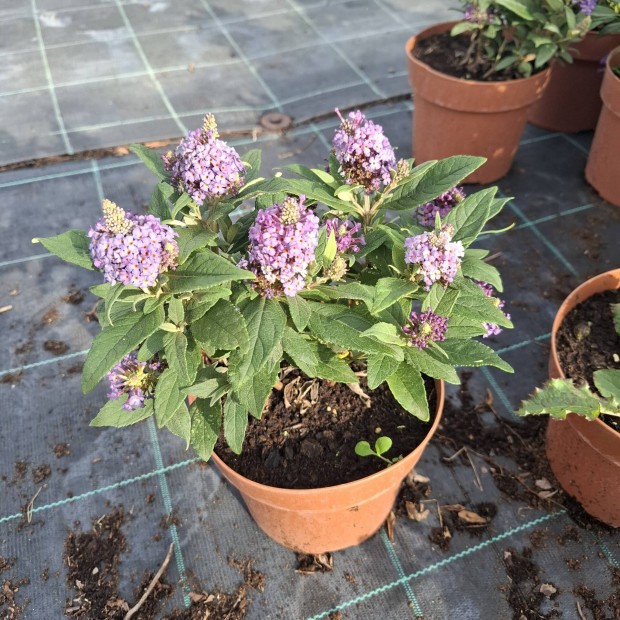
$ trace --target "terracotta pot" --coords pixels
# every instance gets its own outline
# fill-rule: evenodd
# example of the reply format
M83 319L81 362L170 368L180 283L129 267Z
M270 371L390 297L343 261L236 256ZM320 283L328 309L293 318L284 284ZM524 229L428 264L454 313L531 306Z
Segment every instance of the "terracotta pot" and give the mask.
M611 67L620 67L620 48L616 48L608 57L601 92L603 104L587 163L585 173L587 180L605 200L616 206L620 206L620 165L618 155L620 151L620 78L613 74Z
M601 37L590 31L583 40L575 45L573 49L574 62L570 64L560 61L553 62L549 82L541 98L531 106L528 115L528 122L547 130L570 133L592 130L596 127L602 104L600 92L604 71L601 61L611 50L620 45L620 34L611 34Z
M490 82L460 79L439 72L415 58L413 52L416 42L437 34L449 31L456 22L449 22L433 26L410 38L406 46L410 81L413 91L414 108L413 119L413 154L418 163L453 155L466 154L486 157L488 161L464 181L470 183L489 183L503 177L509 170L517 150L526 121L528 107L541 96L549 76L549 68L529 78L508 81Z
M437 380L437 410L433 423L421 444L402 460L368 477L344 484L316 489L285 489L268 486L251 481L230 468L214 453L212 459L222 474L240 493L249 511L260 528L271 538L285 547L298 552L315 554L339 550L362 543L371 536L382 526L391 510L403 480L420 458L424 449L436 430L442 415L444 400L444 383Z
M550 419L547 431L546 451L552 470L565 491L577 500L589 514L614 527L620 527L620 434L600 420L589 421L581 416L570 413L564 421ZM588 280L572 292L563 303L557 313L553 324L549 365L550 378L565 378L557 354L557 332L567 313L584 300L597 293L620 288L620 269L615 269Z

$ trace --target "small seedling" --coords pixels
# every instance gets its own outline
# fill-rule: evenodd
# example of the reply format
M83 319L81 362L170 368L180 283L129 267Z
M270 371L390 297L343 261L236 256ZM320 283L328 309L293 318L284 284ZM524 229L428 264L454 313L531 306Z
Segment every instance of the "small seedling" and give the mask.
M356 444L355 449L356 454L362 457L375 456L384 461L389 465L391 465L403 458L400 456L390 459L382 455L391 449L393 441L389 437L385 436L380 436L375 440L374 450L367 441L361 441Z

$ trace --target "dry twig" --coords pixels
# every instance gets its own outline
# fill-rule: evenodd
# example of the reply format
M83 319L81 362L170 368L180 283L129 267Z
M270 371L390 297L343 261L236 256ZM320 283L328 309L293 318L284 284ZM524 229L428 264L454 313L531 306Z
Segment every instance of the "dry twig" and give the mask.
M43 487L40 487L28 503L26 509L26 518L28 523L31 523L32 519L32 515L34 502L41 491Z

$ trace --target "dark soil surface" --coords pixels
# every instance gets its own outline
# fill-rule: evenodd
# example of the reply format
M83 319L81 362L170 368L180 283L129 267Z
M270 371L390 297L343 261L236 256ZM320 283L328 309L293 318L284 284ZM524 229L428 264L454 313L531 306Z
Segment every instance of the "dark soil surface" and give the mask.
M471 41L468 35L463 34L452 38L449 32L436 34L416 42L413 52L415 57L435 70L450 76L462 79L482 81L504 81L523 78L516 70L510 69L485 75L490 67L490 63L479 68L475 69L464 64L464 60Z
M271 486L283 488L319 488L341 484L362 478L382 470L387 464L375 457L360 457L355 454L355 444L365 439L373 446L376 438L382 435L392 438L393 446L385 456L391 458L407 455L419 445L429 431L432 420L423 423L400 407L385 384L369 393L373 405L368 409L362 398L345 385L326 381L307 379L297 371L291 371L283 380L282 389L274 391L260 421L251 418L241 456L236 455L220 441L216 452L228 465L249 479ZM427 387L431 412L435 410L436 402L434 383L429 379ZM365 389L363 377L360 386Z
M620 369L620 336L615 329L610 304L620 304L620 290L603 292L593 296L576 306L564 319L557 333L557 347L559 360L565 375L579 385L588 385L595 390L593 374L598 369ZM602 419L610 426L620 432L620 419L610 416L603 416Z

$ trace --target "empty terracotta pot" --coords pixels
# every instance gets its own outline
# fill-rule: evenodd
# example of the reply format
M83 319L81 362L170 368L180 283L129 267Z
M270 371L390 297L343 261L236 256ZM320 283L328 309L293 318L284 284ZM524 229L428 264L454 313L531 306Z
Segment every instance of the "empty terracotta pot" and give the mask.
M601 62L608 53L620 44L620 34L610 34L601 37L590 31L582 41L573 46L574 63L568 64L558 60L552 64L550 79L541 98L532 105L528 114L528 122L547 130L570 133L592 130L596 127L602 104L600 93L604 72L604 66Z
M600 420L589 421L580 415L569 414L565 420L549 420L546 442L546 452L553 472L565 491L577 500L589 514L614 527L620 527L620 434ZM564 318L575 306L597 293L620 288L620 269L615 269L588 280L572 292L561 305L553 323L549 367L550 378L565 378L557 354L556 342L557 332Z
M620 67L620 48L616 48L609 56L606 65L601 91L602 107L588 159L585 172L587 181L593 186L602 198L616 206L620 206L620 78L612 72L612 67Z
M211 458L222 474L240 493L249 511L260 528L275 541L294 551L313 554L335 551L359 544L369 538L382 526L391 510L403 480L420 458L424 449L436 430L442 415L444 399L444 383L436 380L437 398L437 409L435 417L423 442L412 452L400 461L368 477L344 484L316 489L285 489L268 486L249 480L229 467L214 453Z
M417 42L433 35L449 31L456 22L449 22L433 26L410 38L406 46L410 81L413 91L414 110L413 115L413 155L418 163L463 154L487 157L487 162L465 179L465 183L490 183L504 176L510 170L526 121L529 107L541 96L549 76L549 68L528 78L507 81L491 82L460 79L439 72L414 57L413 51Z

